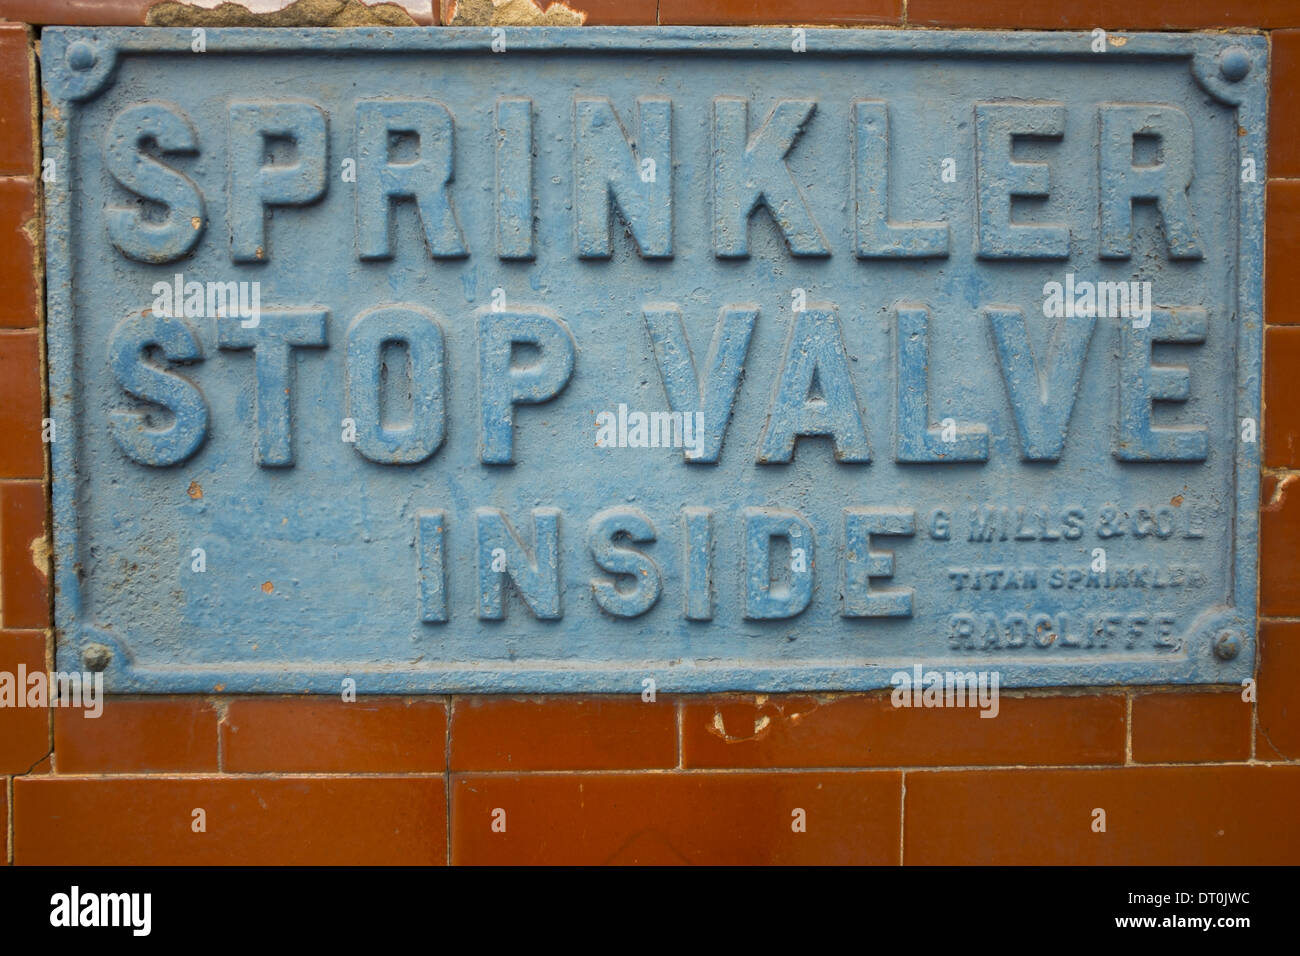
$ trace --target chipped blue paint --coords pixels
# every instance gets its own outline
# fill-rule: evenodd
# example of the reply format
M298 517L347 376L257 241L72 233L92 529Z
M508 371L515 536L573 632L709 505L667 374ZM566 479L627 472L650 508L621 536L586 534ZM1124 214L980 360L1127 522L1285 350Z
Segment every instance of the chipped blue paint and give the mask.
M1240 682L1254 667L1258 445L1239 437L1260 412L1263 183L1266 178L1267 40L1249 34L1134 35L1098 54L1087 34L808 30L797 54L785 29L505 29L501 54L489 29L209 30L199 54L191 30L50 28L42 34L48 266L48 330L59 667L110 651L106 683L114 691L336 691L350 677L361 691L638 692L651 677L661 691L878 688L914 665L998 671L1003 686ZM1142 316L1044 315L1051 282L1080 296L1091 283L1151 282ZM255 281L261 306L214 315L208 305ZM653 412L664 447L637 447Z

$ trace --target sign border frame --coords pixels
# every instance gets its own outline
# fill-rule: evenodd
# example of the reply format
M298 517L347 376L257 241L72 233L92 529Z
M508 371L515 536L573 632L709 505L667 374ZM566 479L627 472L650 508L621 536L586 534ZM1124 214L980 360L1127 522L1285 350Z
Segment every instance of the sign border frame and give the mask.
M110 691L146 693L338 693L341 679L354 678L359 693L641 693L646 677L662 692L866 691L888 688L890 675L913 665L953 667L951 656L858 666L753 660L743 665L631 660L621 665L544 662L447 663L411 667L365 661L295 662L164 666L137 664L123 640L81 619L79 517L76 504L80 476L77 428L68 426L50 448L56 665L72 670L101 667ZM1239 161L1250 156L1256 164L1256 188L1238 188L1236 279L1236 422L1251 417L1259 425L1262 408L1264 213L1267 178L1269 41L1263 32L1111 33L1104 53L1092 53L1092 32L800 28L819 56L1029 57L1185 60L1201 90L1237 111ZM75 409L76 319L72 311L72 200L77 103L92 99L112 84L119 59L130 55L190 54L191 28L50 27L41 32L42 158L54 160L59 178L44 184L46 366L50 419L68 422ZM257 52L482 54L500 32L514 55L584 53L771 54L790 56L791 28L582 27L361 27L353 28L205 28L206 57ZM1166 659L1032 662L1022 658L958 657L960 670L995 669L1003 687L1099 687L1154 684L1238 684L1255 673L1261 430L1255 442L1236 441L1231 606L1213 605L1189 626L1186 651ZM1211 646L1225 635L1236 641L1237 654L1229 660L1218 659ZM1233 82L1224 57L1244 56L1249 72ZM95 54L91 66L75 71L68 61L74 43L85 67L84 46Z

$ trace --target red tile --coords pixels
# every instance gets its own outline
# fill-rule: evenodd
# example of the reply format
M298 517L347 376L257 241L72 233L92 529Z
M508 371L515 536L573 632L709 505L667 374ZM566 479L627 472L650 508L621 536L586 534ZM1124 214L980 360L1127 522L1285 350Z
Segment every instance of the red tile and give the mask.
M40 481L0 481L0 620L6 628L44 628L50 625L48 584L49 562L45 488Z
M42 401L39 333L35 331L13 332L0 330L0 437L0 478L42 478L45 466L45 451L42 439Z
M661 697L649 704L638 697L546 698L490 698L456 697L452 714L451 743L451 767L456 770L555 770L671 768L677 766L677 728L675 703Z
M446 708L441 700L376 697L362 697L352 703L329 697L268 697L230 700L226 717L221 724L223 767L227 772L392 773L411 772L437 772L444 769L446 746Z
M899 852L901 776L893 771L857 773L779 773L485 774L457 775L452 784L452 859L455 864L806 864L897 863Z
M0 18L38 25L142 25L145 21L145 11L158 0L0 0Z
M653 25L657 23L659 0L569 0L570 6L587 14L583 26L636 25Z
M550 12L552 7L566 6L572 11L586 15L581 25L590 26L613 25L652 25L656 23L658 0L533 0L534 7L543 14ZM434 5L439 7L441 23L455 26L492 25L509 25L503 23L490 23L482 17L493 12L492 5L479 0L441 0ZM573 17L562 10L556 10L543 25L571 25Z
M0 18L42 25L93 25L108 26L117 25L134 26L146 24L150 8L160 5L160 0L0 0ZM391 4L403 8L416 23L422 25L436 25L438 0L432 0L431 6L418 0L361 0L368 5ZM294 25L328 25L323 23L306 19L301 15ZM279 0L278 8L288 7L294 0ZM270 26L287 25L273 17ZM334 9L344 9L343 3L335 3ZM248 7L252 4L244 3L239 6ZM200 14L211 12L200 10ZM179 8L178 3L170 5Z
M54 718L55 760L58 773L199 772L217 772L217 712L211 703L196 697L122 698L106 697L100 716L91 718L84 709L56 709Z
M1266 328L1265 359L1263 459L1266 467L1283 468L1300 468L1300 325Z
M1257 725L1256 757L1260 760L1300 760L1300 622L1262 621L1259 630L1259 662L1257 696Z
M1300 616L1300 475L1290 474L1282 476L1265 475L1261 482L1261 499L1259 561L1259 613L1260 617L1277 616Z
M440 865L446 861L445 783L441 777L302 777L298 778L202 777L66 777L16 778L14 790L14 863L44 865ZM206 832L194 832L196 808L204 811Z
M0 24L0 175L32 175L36 166L33 141L34 117L31 41L26 28L20 24Z
M289 0L276 0L272 3L263 2L251 13L246 9L251 4L237 5L222 11L207 9L179 0L153 0L146 11L145 23L151 26L262 27L316 27L349 28L361 26L404 27L415 25L436 25L436 14L415 0L362 0L358 3L293 3ZM129 0L110 0L111 5L121 8L123 16L129 11ZM414 16L407 7L415 7L418 13ZM375 8L363 12L359 6Z
M46 649L48 640L43 632L0 630L0 774L22 774L27 772L49 752L50 744ZM41 674L38 687L31 686L27 680L33 674ZM29 691L40 694L39 698L30 697Z
M1300 802L1300 766L1240 766L1129 768L1098 770L1020 770L912 772L906 778L904 862L910 864L986 865L1263 865L1300 863L1300 827L1295 826L1295 808ZM1097 809L1105 811L1105 832L1093 831Z
M34 182L31 178L0 177L0 328L36 328L39 324L40 279L36 251L39 235ZM9 382L9 377L5 376L0 382Z
M659 0L659 23L666 25L834 24L902 24L903 0L812 0L801 4L780 3L769 0Z
M1300 324L1300 272L1291 265L1300 257L1300 179L1270 179L1267 184L1265 240L1265 321L1270 324Z
M983 0L975 4L967 0L907 0L908 25L1064 29L1137 29L1148 30L1251 26L1263 28L1300 25L1300 12L1291 0L1201 0L1192 4L1179 0L1146 0L1139 4L1117 0L1052 0L1040 3L1029 3L1024 0Z
M1270 177L1285 178L1300 178L1300 30L1279 30L1270 34L1271 64L1269 115L1269 146L1268 173ZM1293 10L1300 11L1300 5L1292 4Z
M1075 764L1123 763L1125 751L1125 699L1119 695L1077 696L1000 697L996 718L981 717L979 710L967 708L894 708L889 693L867 695L726 697L688 700L683 711L683 761L685 767L829 767Z
M1243 696L1244 688L1228 691L1180 691L1136 694L1132 704L1132 758L1139 763L1159 763L1243 761L1250 757L1250 740L1252 733L1252 706Z

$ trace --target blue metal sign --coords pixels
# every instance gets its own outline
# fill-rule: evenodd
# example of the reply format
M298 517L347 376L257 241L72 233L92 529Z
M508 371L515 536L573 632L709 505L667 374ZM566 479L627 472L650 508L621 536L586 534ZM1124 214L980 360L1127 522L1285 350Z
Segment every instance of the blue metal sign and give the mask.
M1238 682L1253 671L1267 51L1264 36L786 30L191 30L63 28L43 32L50 376L59 666L103 668L110 689L142 691L335 691L348 678L364 691L593 691L876 688L917 664L999 672L1003 686Z

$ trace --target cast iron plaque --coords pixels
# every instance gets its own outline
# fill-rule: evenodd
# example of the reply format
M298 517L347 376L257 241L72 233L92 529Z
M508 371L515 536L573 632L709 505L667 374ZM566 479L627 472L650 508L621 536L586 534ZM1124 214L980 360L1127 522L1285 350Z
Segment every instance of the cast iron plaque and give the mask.
M42 33L50 369L59 666L104 665L112 690L334 691L349 677L364 691L639 691L648 677L662 690L876 688L915 665L999 672L1005 686L1236 682L1253 672L1267 46L1263 36L708 29L69 30Z

